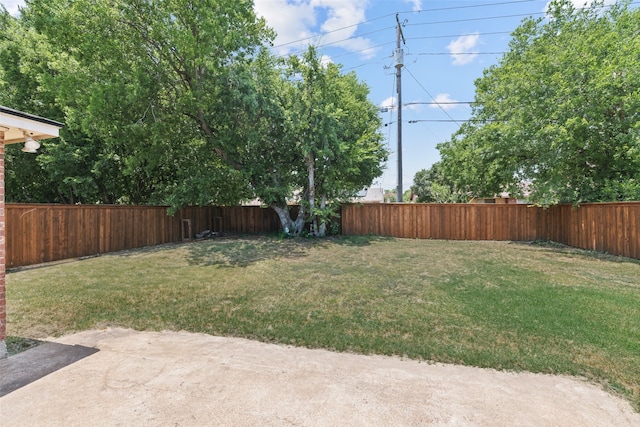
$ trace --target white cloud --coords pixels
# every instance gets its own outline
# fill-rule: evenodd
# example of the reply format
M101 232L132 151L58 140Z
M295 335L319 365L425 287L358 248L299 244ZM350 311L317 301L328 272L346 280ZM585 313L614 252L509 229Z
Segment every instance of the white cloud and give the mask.
M381 110L395 110L397 106L397 101L395 96L391 96L380 103ZM422 106L423 102L416 101L412 102L403 103L403 110L420 110Z
M22 7L26 6L24 0L2 0L0 3L4 6L9 13L9 14L13 16L17 16L18 14L18 7Z
M257 14L265 18L269 26L277 32L277 37L274 42L279 54L286 54L294 50L304 49L308 44L338 46L353 52L357 51L365 58L370 58L375 54L370 40L362 37L354 37L359 25L366 20L365 13L369 0L254 0L255 8Z
M409 3L413 5L412 11L420 11L422 8L422 1L420 0L406 0L408 4Z
M396 103L396 98L392 96L391 96L380 103L381 110L382 109L395 109Z
M478 51L477 47L479 39L479 33L470 34L461 36L449 43L446 47L449 52L452 56L452 61L454 65L464 65L472 62L477 56Z
M316 24L315 16L313 8L309 3L305 3L289 4L287 0L254 0L254 9L258 15L264 17L268 25L277 32L277 36L274 42L275 46L286 44L279 49L279 53L284 54L288 53L292 49L299 48L301 44L288 44L292 42L305 39L314 35L308 28Z
M327 67L329 63L330 64L334 63L334 62L330 56L326 55L322 55L320 61L321 64L325 67Z
M360 0L341 1L333 0L311 0L311 3L314 7L327 9L327 18L320 28L325 32L335 31L345 27L353 27L344 30L348 33L354 34L356 27L351 26L359 24L365 20L365 11L367 2Z

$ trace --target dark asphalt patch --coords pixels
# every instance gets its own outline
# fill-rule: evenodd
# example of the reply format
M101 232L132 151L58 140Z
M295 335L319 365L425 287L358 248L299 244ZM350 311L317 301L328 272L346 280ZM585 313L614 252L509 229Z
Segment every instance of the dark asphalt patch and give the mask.
M51 342L47 342L27 350L0 360L0 397L5 395L62 368L78 361L99 351L99 349L77 345L67 345Z

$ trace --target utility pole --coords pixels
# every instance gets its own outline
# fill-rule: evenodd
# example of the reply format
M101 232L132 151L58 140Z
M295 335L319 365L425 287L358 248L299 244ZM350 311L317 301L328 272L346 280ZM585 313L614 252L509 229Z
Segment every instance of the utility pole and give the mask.
M396 71L397 95L397 153L398 163L397 170L397 203L403 203L403 190L402 151L402 101L401 78L401 71L404 61L404 55L403 50L401 47L401 40L406 45L406 41L402 32L401 24L399 20L398 14L396 14L397 28L397 38L396 49L394 54Z

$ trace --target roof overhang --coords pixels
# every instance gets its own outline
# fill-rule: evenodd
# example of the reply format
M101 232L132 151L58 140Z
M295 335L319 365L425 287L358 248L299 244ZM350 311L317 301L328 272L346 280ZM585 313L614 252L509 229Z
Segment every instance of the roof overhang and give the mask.
M4 144L20 143L25 141L25 133L35 140L39 140L59 137L59 130L64 124L55 121L26 113L1 106L0 107L0 133L4 134L3 140Z

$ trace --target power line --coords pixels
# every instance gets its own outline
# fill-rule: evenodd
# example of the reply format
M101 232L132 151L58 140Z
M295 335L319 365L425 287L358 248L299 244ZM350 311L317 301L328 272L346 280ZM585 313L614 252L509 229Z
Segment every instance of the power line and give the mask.
M440 123L453 123L460 124L460 122L467 122L486 123L490 123L499 122L502 120L490 119L485 119L481 120L475 119L413 119L411 120L403 121L403 123L414 124L425 122ZM383 123L383 127L387 127L396 123L396 121L391 121Z
M404 107L412 105L468 105L476 103L472 101L432 101L430 102L415 102L403 103L402 106ZM394 105L390 107L382 107L383 113L398 106Z
M440 11L461 9L465 9L477 7L484 7L504 5L522 3L532 2L536 0L516 0L514 1L508 1L492 3L476 4L469 5L463 6L455 6L439 8L425 9L420 10L416 11L406 12L399 12L402 13L416 13L427 12Z
M474 55L499 55L508 53L506 52L474 52L456 53L438 52L436 53L421 53L411 54L407 53L406 56L419 56L423 55L432 56L442 56L449 55L453 56ZM382 62L379 60L359 64L355 66L340 69L344 72L353 70L367 66L372 65L380 65ZM338 56L332 56L333 60L334 59L352 54L360 52L361 51L343 54ZM364 49L362 51L371 49L370 48ZM390 58L389 56L385 56L386 59ZM384 44L385 45L392 44L390 43L392 42Z
M409 74L416 82L438 106L442 112L444 112L447 117L452 121L459 124L454 118L450 116L448 112L437 102L435 98L417 79L405 65L405 68Z
M272 48L278 48L310 40L347 29L359 26L360 25L366 24L396 15L395 13L388 14L369 19L356 24L353 24L329 31L312 36L288 42L273 46ZM400 14L413 14L425 12L441 11L450 10L463 9L475 7L486 7L522 3L531 2L536 0L513 0L515 1L510 1L464 6L456 6L440 8L426 9L415 11L396 12ZM355 35L352 37L360 37L363 35ZM390 28L388 27L384 29Z
M355 51L353 51L345 53L338 55L332 56L332 58L338 58L363 52L366 51L389 45L394 44L394 42L388 42L365 48ZM322 47L324 46L320 46L318 47Z
M460 123L458 122L475 122L479 120L475 119L464 119L460 120L452 119L420 119L416 120L410 120L406 123L413 124L421 122L452 122L458 124ZM486 120L482 120L482 122L495 122L499 120L487 119Z
M370 23L371 22L389 17L395 15L394 13L381 16L355 24L350 25L333 30L322 33L312 36L288 42L273 46L272 48L278 48L314 39L319 37L323 37L327 35L364 24ZM390 27L385 27L386 30Z
M316 45L315 48L321 48L342 43L360 38L364 36L387 30L394 27L385 27L385 28L362 34L356 35L343 39ZM392 44L392 42L387 42L377 45L368 47L354 51L351 51L334 57L336 58L342 57L359 53L375 49ZM442 35L419 37L414 37L408 38L405 40L420 40L425 39L448 38L453 38L465 36L470 34L459 34L455 35ZM500 34L511 34L511 31L503 31L501 32L475 33L473 34L480 36ZM292 53L280 55L280 57L284 57L304 51L304 49L298 49ZM315 36L314 38L320 38L323 36ZM290 42L289 44L298 43L296 42ZM494 53L485 53L489 55ZM411 23L406 25L412 25ZM273 47L279 47L283 45Z
M376 30L366 33L356 35L343 39L326 43L322 45L318 45L318 47L323 47L336 44L354 39L361 38L361 37L376 33L390 29L395 27L384 27L384 28ZM322 36L318 36L319 38L324 37Z
M341 68L341 72L345 72L353 70L367 66L372 65L379 65L382 63L379 61L375 61L373 62L363 63L358 65L347 68Z
M437 21L426 22L410 24L406 25L410 26L433 25L454 23L461 22L465 22L485 20L500 19L519 17L527 17L537 15L545 15L547 12L532 12L534 13L518 14L495 16L483 17L469 18L449 20Z
M388 14L369 19L358 23L349 25L329 31L300 39L278 44L271 47L274 49L315 39L321 38L327 35L376 21L387 18L396 14L391 13ZM413 14L427 12L433 12L480 7L501 6L511 4L532 2L536 0L517 0L513 1L510 1L491 3L467 5L468 6L455 6L427 9L423 9L416 11L410 11L398 12L397 14ZM389 29L395 27L385 27L385 28L362 34L355 34L349 38L318 46L319 47L325 46L346 41ZM410 25L422 25L420 24L407 24ZM490 17L483 19L491 19Z
M430 52L424 53L407 53L406 56L427 55L469 55L473 54L480 55L491 55L504 54L508 52L479 52L475 53L471 52L466 53ZM335 59L368 51L393 44L395 42L387 42L384 43L354 51L347 52L339 55L331 56ZM319 48L325 47L339 42L326 43L328 44L321 45L315 46ZM280 57L284 57L297 53L290 53L286 54L280 55ZM407 40L415 40L421 38L407 38ZM346 39L339 41L341 42L346 41L351 39ZM480 33L477 35L483 35L486 33ZM457 36L446 36L448 38ZM295 52L302 52L302 50L299 50ZM458 36L459 37L465 35L463 34ZM357 69L359 67L352 67ZM509 32L503 32L506 33L511 33ZM388 56L385 58L389 58Z
M502 55L508 53L504 51L502 52L457 52L459 53L451 52L434 52L412 53L407 53L406 56L443 56L448 55L453 56L476 55ZM365 51L392 44L394 42L389 42L356 51L350 52L335 56L332 56L332 59L336 59L342 57L359 53ZM359 64L348 68L342 68L343 72L349 71L371 65L377 65L381 64L381 60L377 60ZM390 57L386 55L385 59L389 59ZM279 57L284 57L288 55L282 55Z
M407 24L407 26L433 25L440 24L445 24L461 22L466 22L484 20L499 19L521 17L538 16L543 15L547 15L546 10L541 12L534 12L522 14L515 14L494 16L482 17L448 20L425 22L419 23ZM612 5L602 5L598 8L608 8L612 7ZM592 6L584 8L575 8L576 11L587 9ZM632 2L628 4L630 5L640 4L640 2ZM464 7L457 7L460 8L466 8Z
M431 25L446 24L460 22L467 22L483 20L502 19L518 17L540 16L548 14L545 12L530 12L532 13L491 16L450 20L434 21L409 24L405 25L410 26ZM327 35L390 17L396 14L391 13L340 28L304 38L272 46L272 49L274 49L315 39L321 38ZM510 1L462 6L456 6L440 8L424 9L417 11L409 11L397 12L400 14L414 14L418 13L462 9L466 9L474 7L484 7L514 4L532 2L536 0L517 0L515 1ZM317 46L322 47L355 39L363 36L393 28L394 27L386 27L368 33L360 34L355 34L351 37ZM441 35L412 38L408 40L421 39L459 37L466 34L458 35ZM505 34L511 33L506 31L504 32L496 32L480 33L480 35ZM348 54L363 52L374 48L373 47L354 52ZM640 4L637 0L628 4L635 5ZM612 7L610 5L603 5L602 8ZM576 8L576 10L581 10L584 8Z
M439 35L419 37L411 37L406 40L420 40L426 39L449 38L455 38L468 35L470 34L455 34L453 35ZM513 31L497 31L495 32L473 33L479 36L496 35L511 34Z
M469 120L463 120L443 119L420 119L418 120L410 120L406 123L413 124L423 122L454 122L458 125L458 122L465 122Z
M403 104L403 106L414 105L452 105L467 104L469 105L475 103L472 101L441 101L443 102L436 101L432 101L430 102L412 102Z
M426 52L422 53L406 54L409 56L442 56L449 55L453 56L476 55L503 55L509 52L503 51L499 52Z
M387 30L394 27L385 27L385 28L358 35L343 39L316 45L317 48L322 48L333 45L360 38L364 36ZM348 55L362 52L384 46L391 43L384 43L379 45L369 47L361 49L357 51L349 52L339 56L344 56ZM297 49L296 51L284 55L280 55L280 57L283 57L296 54L304 51L304 49ZM320 38L323 36L318 36L316 37Z

